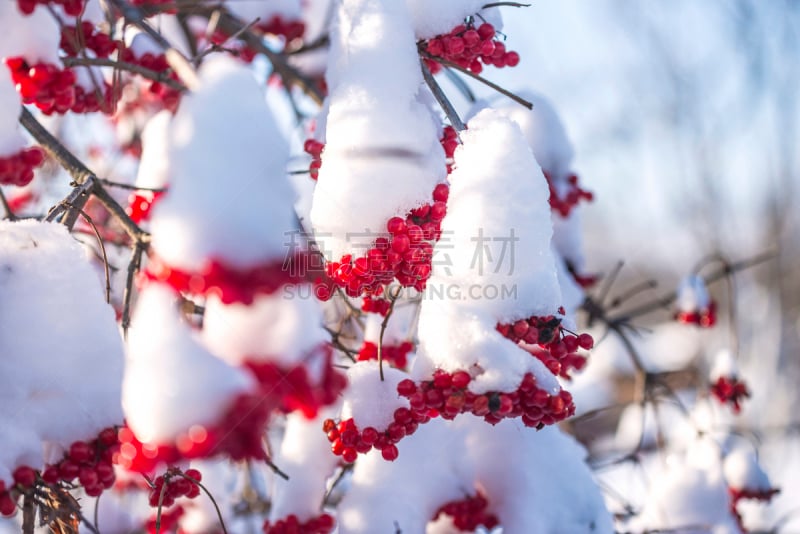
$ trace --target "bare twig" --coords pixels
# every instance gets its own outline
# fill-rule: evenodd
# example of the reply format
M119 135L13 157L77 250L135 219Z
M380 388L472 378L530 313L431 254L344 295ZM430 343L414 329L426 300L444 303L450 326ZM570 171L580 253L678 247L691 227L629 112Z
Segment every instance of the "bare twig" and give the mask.
M140 242L136 242L133 246L131 261L129 262L125 288L123 298L123 305L121 323L124 338L127 339L127 334L130 323L130 312L133 290L133 284L135 276L139 269L141 264L142 255L144 251L144 247Z
M420 63L424 79L440 106L441 106L452 126L456 129L457 133L464 131L466 127L458 115L453 106L442 90L438 83L434 78L424 59L420 59Z
M114 60L106 58L99 58L83 57L79 58L71 57L65 57L60 59L64 65L68 67L81 66L88 66L111 67L118 70L131 72L153 81L160 83L178 91L185 91L187 87L170 77L167 71L161 72L146 68L137 64Z
M4 195L2 190L0 188L0 204L3 208L4 212L4 218L13 221L18 219L10 207L5 196Z
M214 497L204 485L199 481L186 475L187 474L180 472L175 473L190 481L194 484L198 486L208 497L212 503L216 511L221 528L224 534L228 534L223 518L221 511ZM166 487L166 484L163 486Z

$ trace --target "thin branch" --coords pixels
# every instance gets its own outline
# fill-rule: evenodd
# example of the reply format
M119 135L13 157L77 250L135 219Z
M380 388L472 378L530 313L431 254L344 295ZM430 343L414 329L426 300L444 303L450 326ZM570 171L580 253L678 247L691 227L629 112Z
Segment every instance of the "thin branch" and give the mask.
M0 203L4 211L4 218L13 221L17 220L16 216L11 209L3 192L0 188Z
M482 5L482 9L488 9L494 7L518 7L516 8L525 7L529 7L533 4L526 4L514 2L493 2L495 3L490 3L483 6Z
M83 66L88 66L111 67L122 71L126 71L137 74L143 77L160 83L178 91L184 91L188 88L178 81L170 77L167 71L162 72L149 69L137 64L114 60L106 58L93 58L89 57L83 58L64 57L60 59L66 67Z
M199 487L208 497L212 503L216 511L221 528L224 534L228 534L223 518L221 511L216 501L213 496L205 486L199 481L195 479L188 476L181 472L175 473L188 480ZM163 486L166 487L166 484Z
M140 267L144 247L140 242L136 242L133 246L131 261L129 262L125 288L123 296L123 305L121 323L123 331L123 337L127 340L127 334L130 323L130 313L133 290L133 286L134 278Z
M98 180L103 184L111 187L115 187L121 189L136 191L147 191L159 193L168 191L166 187L157 188L143 187L114 181L102 178Z
M400 295L402 288L398 286L393 294L390 292L390 306L382 322L379 337L379 341L377 351L377 355L378 359L380 380L384 382L383 364L382 351L384 335L395 305Z
M157 510L157 515L155 524L155 528L156 534L160 534L161 526L161 521L163 502L164 497L166 493L166 490L169 485L166 476L162 485L161 490L159 494Z
M426 51L420 48L419 52L421 56L439 63L446 67L451 68L463 73L472 78L488 86L498 92L520 104L528 109L533 109L533 104L512 92L456 64L439 57L433 56Z
M447 116L451 124L458 132L462 132L467 128L458 115L454 107L442 90L438 83L434 78L424 59L420 59L420 63L424 79L439 104Z
M110 304L111 287L110 278L110 273L108 259L106 252L106 248L98 229L89 215L83 209L77 209L78 213L87 221L93 230L101 250L104 267L106 285L105 290L106 302Z

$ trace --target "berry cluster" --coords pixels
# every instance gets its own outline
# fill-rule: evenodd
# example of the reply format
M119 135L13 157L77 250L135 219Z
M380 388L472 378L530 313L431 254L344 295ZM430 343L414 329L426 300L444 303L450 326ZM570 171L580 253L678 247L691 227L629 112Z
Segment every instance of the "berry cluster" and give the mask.
M514 67L519 63L520 57L517 52L507 51L504 43L495 39L496 31L492 24L484 23L476 27L470 18L466 23L456 26L447 34L440 35L420 44L421 49L434 58L440 58L477 74L481 73L484 65L492 65L499 68L506 67ZM439 63L429 62L429 66L436 65L431 71L439 71Z
M559 318L551 315L543 317L533 316L527 319L521 319L513 323L503 324L498 324L497 329L503 336L516 343L523 342L529 345L537 345L542 348L532 347L528 349L531 354L536 357L555 375L569 378L571 369L582 369L586 362L586 358L576 352L580 349L589 350L594 346L594 341L591 335L584 333L577 335L565 333Z
M109 35L101 31L95 29L95 25L90 22L84 21L78 26L63 26L61 32L60 48L67 56L74 57L78 55L80 51L86 49L90 50L98 57L103 58L107 58L120 47L121 42L112 40Z
M388 345L384 344L381 349L381 360L399 369L405 369L407 365L407 354L413 350L413 343L406 341L396 345ZM357 361L378 360L378 346L373 342L365 341L357 356Z
M391 308L391 302L384 298L374 298L369 296L365 296L362 301L361 311L379 314L384 317L386 316Z
M84 0L17 0L17 6L22 13L29 16L35 9L37 5L46 5L51 4L62 7L66 15L73 17L81 15L84 9Z
M5 157L0 157L0 184L9 185L24 186L31 182L34 176L34 168L41 166L44 160L44 153L39 147L33 147L21 151L15 154Z
M454 159L454 154L456 149L459 144L457 132L453 127L448 125L443 128L443 135L440 141L444 150L446 159L447 169L448 176L452 172Z
M158 514L154 514L144 523L144 531L148 534L158 534L172 532L180 532L178 528L181 517L185 514L184 508L180 505L171 509L162 511L160 515L160 524ZM157 529L157 523L159 526Z
M286 40L287 44L296 39L302 38L305 31L305 24L300 20L285 20L279 15L275 15L266 22L259 22L254 26L266 34L281 36Z
M734 413L739 413L741 409L741 403L744 398L748 398L750 395L749 391L745 383L734 376L729 377L721 376L715 382L710 385L710 390L713 396L719 400L723 404L730 404Z
M278 520L273 523L266 521L263 526L263 534L328 534L333 531L335 523L331 515L323 513L302 523L293 513L284 519Z
M127 470L144 473L151 472L161 463L171 465L183 460L199 458L208 458L224 455L235 461L250 459L262 460L266 458L262 442L263 432L270 414L268 403L264 403L260 395L243 394L236 397L217 425L209 428L198 425L194 425L176 439L174 443L156 444L140 442L129 428L125 427L119 430L120 450L113 460Z
M481 417L491 424L495 424L506 418L520 417L526 426L539 428L556 423L574 414L575 409L571 394L565 390L553 395L538 387L536 378L528 372L514 392L489 392L485 394L476 394L466 389L472 377L465 371L457 371L451 374L441 370L436 370L431 380L418 384L407 378L398 384L398 395L409 399L412 416L439 416L450 420L462 413L469 413Z
M165 474L157 477L153 482L149 495L149 503L151 507L157 507L160 505L167 508L173 505L176 499L185 496L191 499L196 498L200 493L200 488L198 484L202 479L201 473L196 469L189 469L184 472L177 468L170 468Z
M268 361L247 361L243 364L253 375L260 385L264 404L274 407L288 413L299 410L309 419L315 418L320 408L333 404L347 384L346 377L333 366L333 354L330 345L323 345L318 348L320 358L323 362L321 376L318 382L313 382L305 365L297 365L288 370Z
M569 216L573 208L582 200L589 202L593 200L594 196L592 192L582 189L579 184L579 179L577 175L573 173L568 176L566 182L568 187L566 191L559 191L560 187L556 187L552 176L549 172L543 171L548 184L550 193L549 200L550 206L552 210L558 213L561 217L565 218Z
M324 149L325 145L317 140L309 139L304 142L304 151L310 155L312 159L309 168L310 177L316 181L318 177L320 167L322 163L321 159L321 155Z
M343 256L339 262L331 262L326 265L326 275L334 285L341 287L348 296L355 297L363 293L381 294L384 285L395 279L404 287L412 287L422 292L431 273L431 263L433 252L432 242L437 241L441 235L441 223L446 213L446 203L450 187L446 184L438 184L434 190L432 204L426 204L411 211L405 218L393 217L387 223L389 238L379 237L365 255L354 260L351 254Z
M117 431L113 428L106 428L92 441L77 441L72 444L62 460L58 464L47 466L41 474L42 480L48 484L55 484L60 481L71 482L77 478L87 495L94 497L113 486L115 481L115 475L113 467L113 458L118 449Z
M481 526L490 531L499 525L499 521L497 517L487 511L488 505L488 500L481 492L477 492L475 496L468 496L461 500L449 502L439 508L434 516L434 520L438 519L440 515L447 515L451 517L454 525L457 529L466 532L473 532Z
M704 328L708 328L713 327L716 323L716 304L712 299L707 307L701 309L689 311L677 311L675 315L675 320L684 324L692 324Z
M165 54L159 54L145 53L138 57L133 52L130 48L123 48L120 53L120 59L124 62L138 65L149 70L157 72L168 76L174 81L180 81L177 75L171 70ZM174 113L177 109L180 102L181 95L181 91L164 84L157 81L147 79L145 83L143 97L151 96L150 100L156 101L164 108Z
M393 422L382 432L372 427L367 427L362 430L358 429L352 418L341 421L337 424L331 419L324 420L323 429L332 445L331 449L334 454L342 457L345 462L351 463L355 461L358 453L366 453L373 448L380 450L383 458L388 461L393 461L398 457L399 452L395 444L405 436L413 434L421 423L425 423L430 419L428 415L415 417L409 409L401 407L395 410Z
M210 260L200 271L187 271L169 266L153 253L144 275L145 279L167 284L179 292L208 296L215 293L226 304L236 303L251 304L257 294L272 294L287 284L302 282L299 270L293 266L302 265L306 254L298 251L294 256L282 261L272 262L248 269L240 269L229 265L219 260Z
M33 104L46 115L56 113L63 114L69 111L77 113L87 113L99 111L110 112L112 107L110 86L104 82L102 90L96 91L92 90L88 91L76 83L75 73L69 68L62 70L54 65L40 62L31 66L23 57L11 57L4 60L11 72L12 78L24 104Z
M165 191L139 191L132 193L129 197L126 212L135 223L139 224L149 219L151 209L156 202L164 195Z

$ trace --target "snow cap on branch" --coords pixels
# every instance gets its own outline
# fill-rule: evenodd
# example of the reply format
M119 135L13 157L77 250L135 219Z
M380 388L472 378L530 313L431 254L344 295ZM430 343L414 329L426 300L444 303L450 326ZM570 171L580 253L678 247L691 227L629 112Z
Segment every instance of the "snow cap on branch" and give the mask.
M86 259L83 249L68 233L64 226L30 220L18 222L0 221L0 303L0 375L0 388L5 393L0 407L0 479L8 479L8 472L23 463L36 467L42 464L43 442L47 441L65 448L75 441L93 438L102 429L122 422L122 410L119 401L123 367L123 349L112 308L106 304L96 275ZM87 380L86 370L91 370L91 380Z
M343 0L331 36L331 59L327 75L330 92L321 167L311 209L311 222L327 257L337 260L347 253L362 255L379 234L386 234L386 222L393 216L405 216L408 211L430 201L433 188L446 177L444 153L438 141L439 129L430 108L421 102L422 74L408 8L403 0Z
M292 208L294 194L285 176L288 148L266 103L264 93L249 70L228 57L214 57L205 63L199 73L201 85L197 91L185 97L170 127L169 169L170 189L154 209L152 219L152 243L157 254L170 266L190 271L200 270L205 263L213 259L237 268L246 268L284 259L287 249L287 235L296 225Z

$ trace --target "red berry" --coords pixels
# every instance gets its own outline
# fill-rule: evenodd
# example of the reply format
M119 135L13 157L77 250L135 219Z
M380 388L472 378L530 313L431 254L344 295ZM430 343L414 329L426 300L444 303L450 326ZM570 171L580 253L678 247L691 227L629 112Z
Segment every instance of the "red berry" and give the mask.
M399 455L399 451L395 445L388 445L381 450L382 457L388 461L392 461L396 460Z
M15 483L27 488L31 487L35 484L36 478L36 472L31 468L27 466L19 466L13 473L13 478Z

